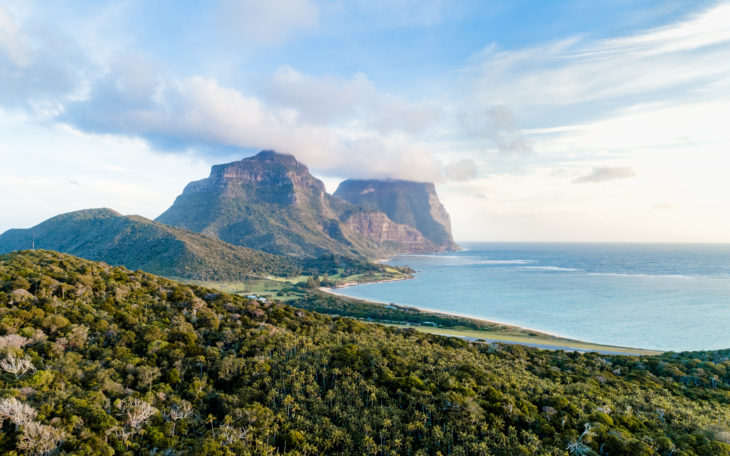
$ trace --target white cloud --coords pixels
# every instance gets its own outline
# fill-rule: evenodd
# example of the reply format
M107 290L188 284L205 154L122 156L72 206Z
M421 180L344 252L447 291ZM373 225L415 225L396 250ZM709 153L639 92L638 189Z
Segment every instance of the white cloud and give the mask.
M217 15L220 23L229 36L256 44L277 44L285 41L292 35L298 32L314 29L318 25L319 9L315 3L309 0L278 0L274 1L246 0L224 0L219 3Z
M386 133L400 130L409 133L418 133L433 125L442 116L442 112L433 105L411 103L400 97L381 93L365 74L359 73L348 79L329 77L316 77L302 73L288 66L283 66L276 71L266 87L265 98L274 106L293 110L298 118L306 123L319 124L337 123L370 128Z
M730 242L730 212L726 195L730 190L724 156L711 146L690 145L685 148L656 151L645 150L633 155L632 168L640 179L623 179L611 185L574 185L567 176L583 176L590 163L565 161L563 173L555 173L551 164L532 164L518 172L495 173L466 182L445 184L439 187L439 195L451 214L456 238L464 240L523 241L545 241L672 242Z
M422 27L428 27L436 25L452 18L463 16L471 12L470 2L451 0L447 1L441 0L353 0L346 2L333 2L335 9L346 10L358 20L346 22L348 26L355 27L361 30L388 29Z
M18 116L0 110L0 136L2 143L0 150L0 194L8 196L0 199L0 212L6 215L0 218L0 233L10 228L29 227L60 213L93 207L110 207L126 214L139 214L152 219L169 207L186 182L206 175L210 168L209 164L191 157L171 156L152 152L140 141L131 141L120 137L82 134L59 125L38 125Z
M312 123L324 123L344 119L351 120L363 106L370 106L376 103L379 96L378 92L373 83L362 73L358 73L348 80L330 77L317 78L300 72L287 65L278 69L270 80L266 89L267 99L277 106L294 109L303 120Z
M94 84L86 99L68 104L60 120L84 131L99 134L114 134L144 138L155 148L172 152L194 152L212 157L229 158L233 149L270 149L293 154L306 164L330 175L352 177L386 177L436 181L467 178L474 173L467 170L469 163L451 164L448 168L423 144L406 135L383 133L367 126L333 125L304 122L300 113L288 105L276 106L268 105L256 96L245 95L238 90L222 86L212 78L194 77L179 81L164 78L148 63L125 57L120 65L115 65L109 73ZM300 100L298 108L306 109L307 101ZM324 83L319 93L325 93L330 88ZM335 104L332 110L345 109Z
M588 174L578 177L573 180L573 183L598 183L615 180L636 177L635 171L629 167L596 167Z
M460 124L472 130L454 144L462 149L474 148L480 132L497 147L484 113L496 106L504 106L526 129L511 129L531 145L535 153L515 158L497 154L486 155L488 162L482 168L490 173L467 183L447 185L439 191L451 213L458 239L597 241L682 241L729 242L730 208L726 195L730 190L730 183L723 174L730 144L726 119L730 118L730 4L725 2L674 24L618 38L594 41L580 36L520 50L499 50L495 44L474 59L479 62L463 73L467 82L461 102L462 112L481 114ZM610 185L573 185L573 182L605 182L620 178Z
M449 180L458 181L465 181L476 177L478 172L478 166L472 159L461 159L456 161L449 163L444 166L444 173Z

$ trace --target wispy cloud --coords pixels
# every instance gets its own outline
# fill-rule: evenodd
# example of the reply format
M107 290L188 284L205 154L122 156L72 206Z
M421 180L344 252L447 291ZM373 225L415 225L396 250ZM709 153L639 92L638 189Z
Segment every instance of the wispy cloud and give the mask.
M487 47L478 59L480 63L474 68L476 80L475 90L478 98L486 107L497 104L510 107L522 118L528 118L531 125L548 120L552 124L564 121L565 107L570 107L570 114L594 117L604 115L609 109L622 108L628 104L659 100L685 98L704 92L710 82L727 78L730 58L730 5L725 2L681 22L626 37L596 41L576 37L520 50L500 50L494 45ZM552 122L547 117L547 111L552 113Z
M573 180L573 183L599 183L613 180L630 178L636 176L635 172L631 167L598 167L593 169L590 173Z
M458 120L461 125L465 136L488 142L488 146L496 147L499 152L506 154L525 154L533 151L531 142L522 134L512 111L507 106L489 106L479 111L462 113L458 116Z
M318 23L319 15L319 8L316 3L309 0L285 0L269 1L247 0L222 0L218 6L217 19L224 32L233 39L245 41L251 44L266 45L282 43L298 32L315 29Z

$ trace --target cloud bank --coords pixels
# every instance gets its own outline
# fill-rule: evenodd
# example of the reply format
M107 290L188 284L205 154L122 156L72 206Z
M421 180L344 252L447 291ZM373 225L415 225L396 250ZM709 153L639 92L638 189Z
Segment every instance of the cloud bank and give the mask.
M93 83L87 97L67 104L59 120L86 132L141 137L158 149L171 153L192 152L215 158L228 158L235 149L271 149L293 154L312 167L333 175L363 177L387 177L434 181L461 180L473 177L476 171L476 163L467 161L444 163L427 147L418 144L402 132L420 128L423 122L430 122L431 108L411 105L399 99L393 102L376 90L373 84L359 75L350 80L318 79L287 69L276 73L267 97L277 101L267 103L267 98L247 95L238 90L220 85L215 79L196 76L179 81L161 76L161 72L151 63L137 58L125 57L117 60L106 74ZM353 118L363 118L365 125L351 122ZM288 86L281 79L293 81Z
M330 76L314 77L285 65L275 71L263 86L243 88L223 85L216 77L198 75L179 77L169 74L162 63L134 52L116 53L97 63L68 37L60 39L50 30L25 28L16 23L9 11L0 6L0 106L19 108L36 117L65 124L85 133L144 139L154 152L192 154L211 160L230 159L262 149L272 149L293 154L313 168L332 176L400 178L441 182L471 178L476 172L476 163L466 160L444 161L424 142L414 136L431 128L442 116L441 108L381 92L364 74L358 73L349 78ZM222 2L217 9L218 18L239 35L236 39L275 46L294 33L316 27L320 9L309 0L287 0L283 2Z

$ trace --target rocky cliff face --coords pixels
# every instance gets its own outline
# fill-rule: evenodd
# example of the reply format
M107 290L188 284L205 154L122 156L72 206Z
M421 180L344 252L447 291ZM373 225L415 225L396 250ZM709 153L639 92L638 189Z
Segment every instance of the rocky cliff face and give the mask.
M311 175L306 167L292 156L264 150L257 155L236 162L214 166L208 178L190 183L167 211L158 217L156 221L215 236L230 243L275 253L303 256L316 256L329 253L375 257L401 252L420 252L436 250L431 242L412 227L392 221L388 216L376 210L363 208L327 194L323 183Z
M277 204L283 206L295 205L300 206L310 205L319 207L323 205L326 193L323 183L311 175L306 166L297 161L293 156L269 151L263 151L255 156L240 161L213 166L209 178L189 183L185 188L181 197L202 193L213 194L222 197L262 203Z
M412 227L419 231L434 247L430 251L453 250L458 249L452 238L450 217L440 202L436 192L434 184L399 180L347 180L342 182L334 194L335 196L362 207L383 212L394 222Z
M390 250L394 250L397 252L420 253L439 251L439 248L426 238L416 229L407 225L395 223L387 217L384 213L377 211L364 211L355 213L345 218L344 222L350 229L362 235L383 245Z

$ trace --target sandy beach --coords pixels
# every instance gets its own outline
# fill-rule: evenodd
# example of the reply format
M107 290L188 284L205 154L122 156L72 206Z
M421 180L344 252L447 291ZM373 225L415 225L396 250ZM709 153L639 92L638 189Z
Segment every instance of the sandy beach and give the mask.
M450 337L456 337L475 342L515 344L542 349L600 353L616 355L648 355L661 353L660 351L648 350L636 348L605 345L571 339L564 336L514 325L509 323L470 316L450 311L425 309L414 306L404 306L391 302L364 300L347 296L337 290L356 285L364 285L360 283L344 283L333 288L329 287L320 287L319 291L350 300L380 305L393 305L403 308L414 309L422 313L437 316L463 318L491 325L496 325L504 328L504 331L500 330L495 331L479 330L466 331L437 327L410 325L388 324L392 326L410 327L423 332ZM399 278L367 283L370 284L407 280L411 278ZM516 332L522 335L516 336L509 332Z

